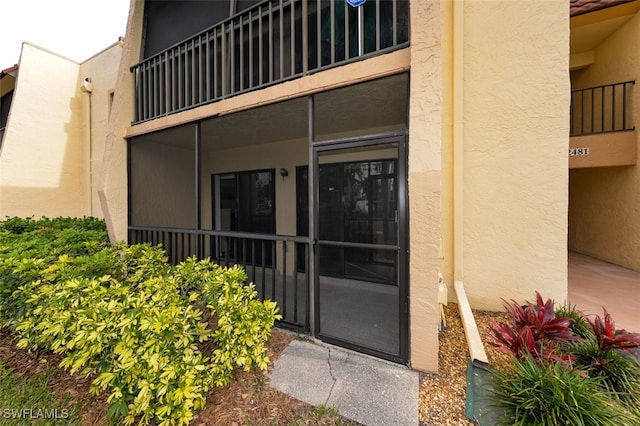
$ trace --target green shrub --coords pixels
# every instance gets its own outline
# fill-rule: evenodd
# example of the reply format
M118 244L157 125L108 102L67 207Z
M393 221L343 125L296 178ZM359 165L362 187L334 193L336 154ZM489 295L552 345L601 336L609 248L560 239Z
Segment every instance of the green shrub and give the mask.
M235 368L266 368L268 361L264 345L278 316L275 302L256 300L255 288L243 284L247 277L240 267L223 268L206 260L189 259L176 267L171 267L162 248L145 245L128 246L103 244L98 238L82 242L82 235L96 237L70 219L46 222L12 220L0 230L0 320L16 333L19 347L27 349L46 348L64 356L61 366L72 372L93 377L92 392L108 391L109 417L125 424L155 422L162 425L189 424L194 411L203 407L208 390L215 386L225 386L231 379ZM216 349L210 354L203 353L197 345L212 338ZM214 316L215 329L208 328L208 315ZM89 221L89 232L99 232L96 223ZM23 248L23 254L10 244ZM70 254L62 254L67 247ZM45 250L54 250L55 256Z
M558 307L555 312L556 316L568 318L571 320L569 327L573 333L583 339L593 337L593 331L589 323L582 312L574 306L566 304L565 305Z
M90 217L86 218L65 218L59 217L54 219L44 218L37 220L30 219L8 218L0 224L0 257L37 258L52 260L63 254L73 256L88 255L109 246L105 222L102 220Z
M616 329L612 318L605 310L603 319L597 315L592 322L574 307L566 305L554 310L552 301L543 302L538 293L536 305L528 303L523 307L514 302L505 305L510 316L511 324L494 322L491 335L498 349L512 355L510 370L495 373L496 383L495 397L497 404L508 412L508 421L517 424L597 424L640 424L640 364L626 351L640 346L640 335ZM593 391L593 401L580 402ZM611 411L621 417L611 423ZM581 404L585 411L574 407Z
M573 425L596 426L615 426L623 424L636 424L633 417L617 402L612 393L602 389L599 378L584 377L577 371L569 370L560 362L540 362L530 355L515 359L509 370L494 372L494 397L497 405L504 413L504 424L517 425L538 425L542 426Z

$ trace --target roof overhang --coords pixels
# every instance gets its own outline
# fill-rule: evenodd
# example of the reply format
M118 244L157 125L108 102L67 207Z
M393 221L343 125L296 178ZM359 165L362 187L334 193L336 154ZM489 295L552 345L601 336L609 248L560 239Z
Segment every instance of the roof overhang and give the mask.
M18 69L18 65L16 64L12 66L1 71L0 72L0 79L4 78L5 76L9 75L15 78L17 78Z
M630 20L640 9L640 0L629 1L613 3L610 1L606 7L572 16L570 20L570 39L571 69L578 69L590 65L589 61L585 62L585 58L595 58L593 52L595 48Z

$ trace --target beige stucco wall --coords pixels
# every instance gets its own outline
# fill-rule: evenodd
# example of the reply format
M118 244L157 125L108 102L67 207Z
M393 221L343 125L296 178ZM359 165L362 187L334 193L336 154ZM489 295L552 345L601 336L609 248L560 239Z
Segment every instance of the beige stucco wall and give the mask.
M83 113L82 128L85 151L83 167L85 175L83 182L85 189L84 208L85 214L97 217L103 217L102 211L98 197L98 178L106 141L109 116L112 105L112 97L114 90L122 52L122 47L115 43L81 63L78 78L78 87L82 86L87 77L91 80L91 93L85 92L81 93Z
M23 43L19 64L19 72L7 127L0 157L0 216L83 216L83 185L82 104L78 82L79 64L28 43Z
M131 0L126 32L120 64L118 71L112 109L109 118L106 142L100 168L98 184L98 195L100 202L100 207L104 215L111 241L125 241L127 237L127 222L128 218L127 203L127 149L125 136L132 120L134 108L133 79L129 67L139 61L143 26L144 0Z
M94 216L101 217L97 196L94 174L103 152L109 106L109 90L113 90L116 70L119 63L120 48L115 44L80 64L28 43L24 43L20 59L18 77L0 160L0 216ZM93 89L91 107L89 103L89 94L80 90L85 77L92 78Z
M636 270L640 270L640 220L640 167L636 166L611 167L570 170L569 239L569 248L578 252L590 255ZM572 73L572 88L579 88L638 79L638 73L640 69L640 54L637 47L640 43L640 13L636 13L633 18L595 49L595 61L589 68ZM636 85L632 90L634 112L633 118L636 129L640 123L640 91ZM636 144L639 134L636 132Z
M465 1L464 6L464 40L462 57L463 87L463 110L461 119L463 123L463 158L454 159L455 164L463 164L463 265L462 278L472 307L479 309L502 309L501 299L533 300L535 290L562 303L567 296L567 226L568 184L567 155L569 127L569 5L567 1L503 1Z
M409 226L410 240L410 339L411 366L419 370L436 371L438 367L437 297L438 273L440 269L439 258L441 227L441 181L442 163L441 159L442 133L442 77L443 73L441 37L443 26L439 2L413 0L410 5L411 53L409 156L408 177L410 222Z

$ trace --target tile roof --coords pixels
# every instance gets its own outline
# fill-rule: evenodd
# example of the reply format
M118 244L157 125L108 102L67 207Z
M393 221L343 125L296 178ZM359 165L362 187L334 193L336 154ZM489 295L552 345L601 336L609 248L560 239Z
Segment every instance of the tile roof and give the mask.
M636 0L570 0L570 15L571 17L603 9L621 4L628 3Z

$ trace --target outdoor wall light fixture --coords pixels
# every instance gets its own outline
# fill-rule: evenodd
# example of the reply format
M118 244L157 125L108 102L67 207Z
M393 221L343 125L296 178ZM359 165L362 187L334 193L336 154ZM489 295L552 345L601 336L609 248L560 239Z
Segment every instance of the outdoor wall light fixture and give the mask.
M285 168L280 168L280 174L282 178L289 176L287 175L289 174L287 169Z

